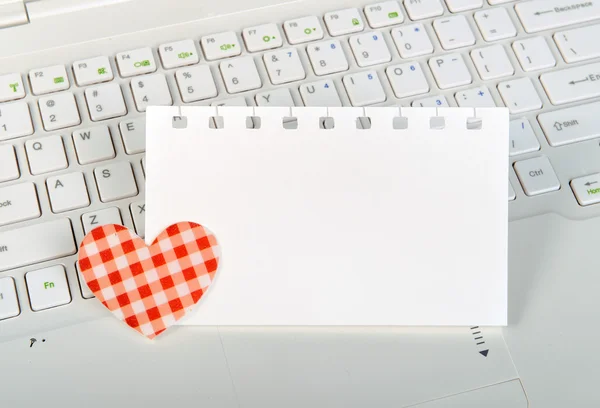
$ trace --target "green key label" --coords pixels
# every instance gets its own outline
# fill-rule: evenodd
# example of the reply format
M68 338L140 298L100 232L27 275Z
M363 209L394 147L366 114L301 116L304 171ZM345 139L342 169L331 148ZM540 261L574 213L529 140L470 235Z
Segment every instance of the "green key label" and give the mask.
M64 77L57 77L53 79L55 84L62 83L64 83Z
M106 68L105 67L101 67L100 69L99 67L97 71L99 75L102 75L107 74Z
M14 84L9 84L9 87L12 88L13 92L17 92L17 88L19 84L17 83L12 83Z
M588 189L587 192L590 196L591 195L600 194L600 188L595 188L597 189Z
M44 289L49 289L54 288L55 284L52 282L44 282Z
M360 24L359 20L355 18L354 18L350 21L352 21L352 24L356 26Z
M393 18L397 18L399 16L398 12L389 12L388 14L388 18L392 19Z
M190 52L181 52L177 55L179 59L184 59L188 58L194 54Z
M222 44L220 47L221 50L225 51L231 49L235 47L235 44Z
M139 61L134 63L134 67L139 67L148 66L150 65L150 61L148 60L142 60L144 61Z

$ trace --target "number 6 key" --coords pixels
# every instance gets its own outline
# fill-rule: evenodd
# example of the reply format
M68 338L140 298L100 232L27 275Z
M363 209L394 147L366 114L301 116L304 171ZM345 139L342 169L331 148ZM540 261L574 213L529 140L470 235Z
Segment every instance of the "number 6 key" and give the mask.
M220 63L220 70L228 93L233 94L259 88L263 85L252 57L238 57L240 58L231 59Z

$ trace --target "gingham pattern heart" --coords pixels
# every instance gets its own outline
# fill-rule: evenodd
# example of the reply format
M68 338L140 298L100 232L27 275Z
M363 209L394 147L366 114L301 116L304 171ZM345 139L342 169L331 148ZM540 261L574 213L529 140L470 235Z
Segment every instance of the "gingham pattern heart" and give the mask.
M79 254L79 264L81 273L87 284L98 300L118 318L134 329L151 339L163 332L186 314L202 297L213 281L218 267L220 252L215 236L198 223L182 222L170 226L159 235L149 248L142 239L123 226L112 224L96 228L87 235L81 244Z

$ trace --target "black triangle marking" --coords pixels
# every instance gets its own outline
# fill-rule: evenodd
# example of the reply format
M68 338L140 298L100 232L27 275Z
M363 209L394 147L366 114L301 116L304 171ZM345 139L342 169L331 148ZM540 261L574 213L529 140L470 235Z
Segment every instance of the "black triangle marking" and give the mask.
M489 350L490 349L488 349L478 352L483 355L485 357L487 357Z

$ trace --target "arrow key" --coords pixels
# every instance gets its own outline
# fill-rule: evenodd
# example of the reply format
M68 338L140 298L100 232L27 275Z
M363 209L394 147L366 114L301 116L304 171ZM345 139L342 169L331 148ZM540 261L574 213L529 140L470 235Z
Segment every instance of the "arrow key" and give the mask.
M571 182L571 187L579 204L583 206L600 203L600 173L574 179Z

